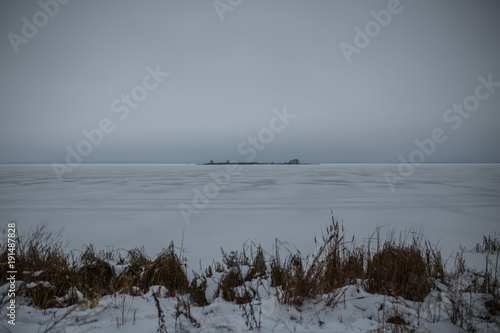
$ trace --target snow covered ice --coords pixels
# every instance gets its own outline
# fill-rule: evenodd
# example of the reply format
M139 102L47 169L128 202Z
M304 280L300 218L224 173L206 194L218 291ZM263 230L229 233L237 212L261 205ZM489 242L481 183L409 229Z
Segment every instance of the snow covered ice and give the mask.
M15 220L21 233L43 222L51 229L64 228L63 236L69 240L68 249L81 249L83 244L94 244L98 250L106 246L128 249L144 246L151 257L174 241L178 248L182 243L190 269L205 268L215 260L221 261L220 247L228 251L241 249L242 243L251 240L270 251L276 237L306 254L315 252L314 236L320 236L333 215L343 222L347 232L359 239L368 238L378 226L399 231L422 227L426 237L440 248L445 259L458 250L460 245L470 248L488 235L500 230L498 220L500 213L500 166L496 164L431 164L419 166L413 175L390 191L383 174L396 169L395 165L372 164L284 166L260 165L242 167L242 174L230 178L230 183L186 224L179 210L179 204L192 204L195 188L202 189L211 179L208 173L220 170L225 166L193 165L81 165L59 182L49 165L0 165L0 228ZM353 300L331 309L320 303L306 305L300 310L278 303L273 295L266 295L267 286L261 289L261 299L252 305L261 313L263 332L364 332L376 330L380 323L380 308L387 307L390 311L416 313L419 305L412 302L380 295L372 295L355 286L344 286L346 297ZM154 288L143 297L115 295L103 297L98 308L75 311L58 324L62 332L157 332L158 314L152 295ZM216 297L207 307L191 307L192 314L203 325L194 328L185 317L181 323L188 332L247 332L248 328L239 306ZM17 311L18 323L13 332L36 332L50 324L50 316L28 306L20 306ZM176 331L178 323L172 320L177 302L176 298L160 298L167 319L168 332ZM423 324L416 332L460 332L459 328L447 321ZM439 310L433 308L432 297L441 297L438 289L426 299L429 316ZM121 309L127 309L129 316L117 325ZM59 316L71 309L58 309ZM207 289L213 293L216 287L210 284ZM77 316L84 325L75 325Z
M271 166L243 166L241 175L232 177L229 184L197 215L191 215L191 224L186 224L180 213L179 204L192 205L195 188L201 189L213 179L208 174L226 168L222 166L179 165L81 165L60 182L55 176L50 165L0 165L0 219L2 226L12 220L16 220L21 231L45 221L49 227L56 229L64 226L64 235L70 239L70 248L79 248L84 244L93 243L98 249L108 245L127 249L144 246L151 256L173 241L180 246L184 232L184 245L189 261L206 265L220 258L220 247L227 249L239 249L242 243L250 239L262 244L265 249L271 247L275 238L289 242L305 253L312 252L314 236L319 235L331 219L331 210L335 217L343 221L347 231L361 238L370 236L377 226L395 227L399 231L422 226L427 237L432 241L441 245L444 257L451 254L461 245L469 247L482 240L483 236L499 231L500 201L500 164L425 164L417 167L413 175L395 187L392 193L384 177L384 171L394 171L398 166L387 164L351 164L325 165Z

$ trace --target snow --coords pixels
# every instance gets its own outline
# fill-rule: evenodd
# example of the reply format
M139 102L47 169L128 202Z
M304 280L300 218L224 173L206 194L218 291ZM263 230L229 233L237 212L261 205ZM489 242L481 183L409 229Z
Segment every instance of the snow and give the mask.
M423 333L466 332L460 328L452 324L445 313L438 314L438 307L442 307L443 303L433 301L430 295L422 305L386 296L369 294L356 286L343 287L342 297L336 307L330 307L319 301L307 303L300 308L279 304L272 295L267 294L251 304L255 312L255 330L259 325L262 332L367 332L380 330L390 332L392 325L386 322L389 317L395 314L401 316L412 325L419 326L416 332ZM155 286L143 296L116 295L104 297L95 309L81 308L52 309L46 312L23 306L18 307L17 312L18 319L14 332L35 333L54 325L53 331L107 333L158 332L158 310L152 293L158 293L159 287ZM217 298L209 305L202 307L191 306L191 315L198 323L192 323L184 314L176 318L175 313L179 301L175 298L159 298L159 303L166 319L166 328L168 332L249 332L247 321L243 307ZM482 323L478 327L480 332L500 332L500 325ZM246 304L246 312L249 313L250 305Z
M462 329L448 322L441 322L437 323L432 323L428 324L424 327L420 328L415 331L415 333L429 333L433 332L450 333L465 333L465 330Z
M81 165L65 176L63 183L57 180L50 165L0 165L0 229L13 219L22 233L44 221L53 231L63 227L69 249L81 249L83 245L93 243L98 250L106 246L128 249L144 246L149 255L153 256L174 241L177 248L182 245L190 269L198 270L221 259L221 246L226 251L241 250L243 242L260 243L266 251L271 251L276 237L305 254L315 252L314 236L320 236L333 215L343 221L347 232L362 240L368 238L377 226L402 231L422 227L427 238L440 246L445 259L453 255L461 246L470 249L485 236L499 231L500 201L500 164L419 165L413 174L391 192L384 176L385 171L397 172L397 165L345 165L244 166L240 175L232 176L228 186L220 190L219 194L187 224L181 216L179 204L193 205L194 188L201 189L212 180L209 173L222 171L224 166L176 165ZM428 297L426 310L419 310L417 305L411 302L368 293L356 286L345 286L344 300L334 308L327 307L323 300L300 309L279 304L264 281L256 288L261 298L252 305L262 313L262 332L364 332L376 329L385 323L383 315L389 313L404 313L416 323L418 310L426 313L417 332L461 332L443 314L441 322L434 319L441 310L432 305L440 291ZM158 327L158 312L151 292L143 296L105 296L96 309L77 309L58 324L62 332L156 332ZM176 323L175 314L176 298L159 298L167 321L167 332L175 332L180 323L188 332L248 332L241 307L215 296L217 272L213 278L207 280L207 299L213 303L205 307L191 307L192 314L202 325L196 328L185 318ZM25 306L18 306L14 330L4 321L0 322L0 330L7 328L14 332L38 332L71 309L36 310ZM484 256L468 253L466 260L479 268L484 268ZM500 332L499 327L485 327L484 331ZM440 306L446 303L446 295L442 294ZM123 266L114 264L116 272L123 270ZM128 312L127 318L120 317L123 310Z

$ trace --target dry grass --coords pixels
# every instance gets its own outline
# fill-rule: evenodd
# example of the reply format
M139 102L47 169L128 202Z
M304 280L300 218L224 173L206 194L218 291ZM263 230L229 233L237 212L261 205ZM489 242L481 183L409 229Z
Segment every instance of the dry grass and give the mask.
M259 245L258 245L256 254L252 259L251 269L250 270L245 279L246 281L250 281L256 278L265 278L267 275L267 266L265 258L263 248Z
M20 294L32 305L39 308L62 307L72 305L77 303L76 289L73 288L75 279L77 275L64 252L61 240L62 230L56 233L47 230L44 224L30 230L30 237L17 236L16 242L18 245L16 251L16 269L18 272L19 279L25 282L20 289ZM0 284L6 283L6 275L0 275ZM5 247L2 252L6 254L7 248ZM2 273L8 271L2 269ZM6 264L7 260L1 262Z
M244 243L242 252L234 251L227 253L222 250L223 263L214 263L215 271L219 273L223 273L218 284L216 295L220 295L223 299L238 304L245 304L250 302L256 297L256 291L251 287L244 283L259 279L267 279L267 266L264 251L260 245L255 246L254 244L248 245ZM208 266L204 276L209 277L213 274L211 266ZM250 251L250 255L246 254Z
M478 243L476 245L474 251L478 253L488 253L492 254L500 252L500 235L496 233L492 236L483 236L483 242L482 244Z
M79 289L85 291L85 294L93 298L98 296L112 294L114 290L113 282L116 276L114 270L110 264L96 254L93 245L88 245L80 258L80 266L76 269L78 273L77 286Z
M224 274L219 283L219 289L224 300L232 302L237 301L237 296L235 288L242 286L244 282L244 280L241 275L240 271L236 269L233 269L228 272Z
M428 294L433 286L433 282L430 273L432 269L423 257L420 249L416 245L406 246L397 246L389 243L384 245L382 250L369 259L367 267L367 276L366 283L367 291L374 293L383 294L391 296L400 296L406 299L417 301L422 301Z
M323 294L332 294L331 301L336 298L335 290L351 283L355 283L357 279L363 278L365 253L362 249L348 250L343 229L339 223L332 218L332 224L328 227L316 254L311 257L303 257L300 252L290 253L282 260L280 254L280 247L284 244L277 240L275 252L271 259L270 270L271 286L280 287L278 294L279 301L285 304L300 305L305 301L315 298Z
M175 296L178 291L182 293L187 292L189 283L187 276L183 268L183 265L178 255L175 252L174 245L172 242L168 248L160 253L155 260L146 267L139 282L141 289L147 292L151 286L158 285L166 287L168 291L167 296Z
M127 251L125 258L120 258L119 263L127 265L124 271L117 278L115 284L115 290L119 291L120 293L127 294L134 296L137 296L141 294L139 286L140 285L141 277L146 267L151 266L151 261L147 255L144 248L137 248Z
M189 292L192 302L196 305L201 306L205 306L209 304L208 299L207 301L206 295L207 281L205 275L199 276L197 273L193 272L194 276L189 286Z
M228 301L240 304L248 304L256 300L256 292L251 286L256 279L268 280L280 303L299 306L305 302L327 295L328 305L335 306L341 289L347 285L358 284L369 292L401 297L421 302L434 286L435 280L445 278L440 254L427 242L423 241L422 233L408 232L396 242L393 236L383 242L378 229L376 240L376 251L368 245L361 245L355 238L347 239L342 225L333 219L316 246L316 252L309 256L287 250L285 244L277 240L272 254L265 253L260 245L244 244L242 252L222 252L222 263L215 263L199 274L193 272L190 283L183 262L175 250L173 243L151 260L142 247L127 251L112 250L96 252L92 245L85 247L83 251L64 254L61 233L51 233L43 226L31 231L29 237L20 237L17 252L17 266L20 280L25 281L20 294L30 304L38 308L63 307L84 302L86 306L96 306L103 296L118 293L137 296L147 292L153 286L163 286L167 291L166 296L174 297L188 293L185 297L193 304L200 306L209 305L206 297L207 279L219 274L217 295ZM491 275L490 280L484 279L485 287L493 296L487 305L492 314L498 313L497 278ZM496 239L485 238L482 248L489 251L496 248ZM111 261L125 265L124 271L117 275L114 270ZM6 284L5 269L0 271L0 284ZM6 245L0 248L0 259L6 256ZM400 325L394 318L394 325ZM0 266L7 261L2 259Z
M279 249L282 243L277 240L275 252L271 258L270 268L271 286L280 288L278 294L279 300L286 304L299 305L306 301L324 294L330 294L333 306L336 298L335 291L344 286L360 282L369 292L402 297L409 300L422 301L434 286L435 279L443 279L444 271L440 254L429 242L423 241L422 233L409 232L397 243L391 239L382 243L379 230L377 239L378 251L372 252L369 247L357 247L355 238L346 241L344 229L338 222L332 219L332 223L326 230L316 254L312 257L303 257L299 252L288 254L282 261ZM409 238L411 243L407 245Z
M29 304L37 308L44 309L56 307L65 307L79 303L81 307L94 307L103 296L119 292L132 295L140 295L140 288L145 292L153 285L161 285L166 287L171 295L178 291L187 292L188 281L180 260L174 251L173 243L169 248L158 255L154 262L150 261L143 249L135 249L128 252L125 258L119 258L122 264L126 263L127 267L122 274L116 276L115 271L108 261L116 258L118 251L106 251L96 252L92 245L86 246L82 252L75 251L65 254L63 244L61 240L62 231L55 233L48 230L43 224L28 232L28 236L18 235L17 239L16 260L17 278L23 282L18 294ZM0 284L7 283L6 269L2 266L0 274ZM7 256L7 246L3 244L0 248L0 259ZM8 260L2 260L3 266Z
M65 252L61 237L62 232L51 232L43 225L29 231L28 236L18 236L16 254L17 279L22 281L17 295L27 304L40 309L57 307L96 308L103 296L114 294L143 295L153 286L163 286L154 295L158 311L159 331L166 332L164 315L157 297L177 297L176 324L182 325L181 317L185 317L194 325L200 325L190 316L190 305L207 306L211 300L206 298L207 282L218 284L216 295L227 301L239 304L249 330L260 327L260 308L252 308L259 304L258 287L266 279L266 291L275 294L280 303L298 307L321 300L328 306L334 307L339 303L346 286L355 284L369 292L422 302L440 280L446 286L450 306L444 310L452 322L470 331L474 330L474 321L477 315L473 313L472 298L464 297L473 293L484 295L484 300L476 300L484 305L486 319L496 320L500 314L500 286L497 275L500 252L498 235L485 237L472 251L485 254L487 268L478 272L466 268L464 258L459 254L456 258L454 274L444 272L441 256L435 246L424 240L422 231L403 232L397 240L394 231L390 231L386 240L380 236L380 228L367 240L360 242L354 238L347 239L343 226L333 219L316 245L315 254L305 256L298 251L290 251L288 244L276 240L272 253L266 253L260 245L244 243L242 251L222 252L222 263L215 262L200 273L193 272L189 282L184 263L175 250L173 243L151 260L142 247L128 251L108 249L97 252L91 244L80 251ZM382 331L409 332L412 327L405 321L406 315L391 314L386 321L384 317ZM6 283L7 245L0 243L0 286ZM117 275L111 263L124 265L123 271ZM123 314L120 323L126 322ZM272 290L267 289L268 282Z
M476 330L474 322L476 316L475 303L483 303L486 313L482 313L481 316L492 321L498 322L498 316L500 316L500 286L498 276L499 271L500 241L498 234L496 232L493 236L483 237L483 242L478 244L469 252L476 252L484 255L485 261L485 266L484 270L471 269L466 266L464 256L466 250L462 248L457 254L455 258L455 268L449 276L451 290L450 295L451 308L448 310L451 321L455 324L465 329L469 332L473 332ZM481 300L471 297L476 294L483 295Z
M155 303L158 313L158 326L157 333L167 333L166 324L165 315L162 309L157 295L155 294L157 293L153 293L153 297L155 301Z

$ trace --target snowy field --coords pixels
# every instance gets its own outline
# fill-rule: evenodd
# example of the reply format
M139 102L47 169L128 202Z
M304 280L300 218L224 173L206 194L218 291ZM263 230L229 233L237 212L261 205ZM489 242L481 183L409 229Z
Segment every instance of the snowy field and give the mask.
M14 219L21 231L44 222L52 229L64 228L64 235L69 242L69 248L79 249L84 244L94 244L98 249L108 245L127 249L144 246L149 255L153 256L172 241L180 248L184 232L184 246L189 263L206 266L214 259L221 260L220 247L229 250L240 250L243 242L253 240L270 250L276 237L293 245L304 253L311 253L314 247L313 236L319 236L331 219L331 210L336 219L343 220L346 231L361 239L369 237L377 226L394 227L399 231L423 227L425 235L432 241L439 244L445 258L457 250L459 245L470 247L495 231L500 231L500 164L431 164L418 166L413 175L395 187L392 193L384 176L385 171L397 172L397 165L367 164L334 165L267 166L242 166L241 174L232 176L227 186L202 209L191 215L189 224L183 219L179 204L193 206L196 188L202 192L205 185L213 181L210 173L224 173L227 166L173 165L81 165L72 172L64 175L63 182L57 179L50 165L0 165L0 228Z

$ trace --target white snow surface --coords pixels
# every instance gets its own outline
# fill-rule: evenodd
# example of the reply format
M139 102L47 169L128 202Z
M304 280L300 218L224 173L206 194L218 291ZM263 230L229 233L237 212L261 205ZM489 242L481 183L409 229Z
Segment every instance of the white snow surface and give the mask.
M500 164L429 164L417 166L414 173L391 192L384 176L385 171L397 172L397 165L367 164L326 165L273 165L242 166L242 173L231 177L230 183L186 224L180 213L179 204L193 205L194 189L203 190L205 185L213 181L209 173L225 171L226 166L174 165L80 165L60 181L56 178L50 165L0 165L0 227L4 229L9 221L16 221L21 234L44 221L50 229L57 230L64 226L64 236L69 241L68 250L92 243L98 249L108 246L127 249L144 246L151 257L174 241L177 247L183 246L189 268L195 270L221 260L220 249L241 250L242 243L250 240L270 251L276 237L305 254L315 252L314 236L320 236L331 220L331 210L336 219L342 220L347 232L361 240L368 238L378 226L399 231L422 228L426 237L440 247L445 258L458 251L460 244L469 250L485 236L500 231ZM298 308L279 304L274 295L264 292L272 289L262 285L259 289L261 298L253 302L254 311L261 314L261 332L369 332L381 327L390 328L382 316L399 313L419 329L415 332L464 332L452 323L443 310L448 301L443 290L434 290L423 304L367 293L357 286L345 286L344 300L335 307L328 307L322 299ZM158 311L152 296L153 288L147 295L137 297L117 295L104 297L96 309L79 309L64 316L70 309L38 310L22 305L17 308L15 328L6 324L4 308L0 312L3 318L0 327L0 332L42 332L60 318L53 331L66 332L158 332ZM175 319L176 298L159 298L169 332L247 332L249 328L242 307L215 297L210 305L203 307L191 307L192 316L202 325L198 328L186 318ZM480 322L479 329L485 332L500 332L499 326ZM484 257L469 255L479 268L483 265ZM213 296L216 286L208 280L207 296Z
M210 304L204 307L191 306L189 313L191 320L185 314L185 308L179 307L181 315L176 317L178 304L183 298L164 298L160 289L158 298L167 332L191 332L195 333L216 332L274 332L278 333L293 332L312 332L316 333L331 332L394 332L395 326L386 322L393 316L403 317L407 324L417 328L416 333L466 333L463 329L451 323L446 311L449 301L443 292L434 291L421 303L416 303L399 298L369 294L357 286L347 286L342 289L336 306L328 306L321 299L306 303L300 307L279 304L272 294L261 293L261 298L245 305L237 305L217 298ZM38 310L22 305L17 308L15 326L11 326L1 321L0 328L7 332L24 332L28 333L45 332L81 333L86 332L101 333L114 332L118 333L157 332L159 325L159 313L152 293L157 293L160 287L154 286L143 296L115 295L103 297L96 308L91 309L79 306L61 309ZM478 332L500 332L500 325L478 320L475 325ZM474 312L485 311L479 306L474 306ZM254 315L244 315L252 313L250 309L254 310ZM438 297L442 297L439 302L435 302ZM480 305L479 298L474 301Z

